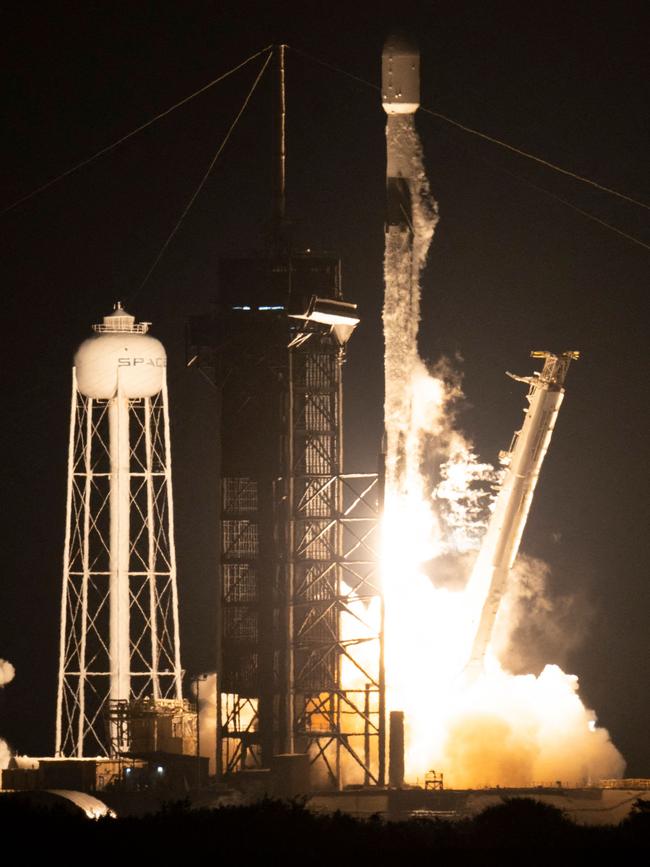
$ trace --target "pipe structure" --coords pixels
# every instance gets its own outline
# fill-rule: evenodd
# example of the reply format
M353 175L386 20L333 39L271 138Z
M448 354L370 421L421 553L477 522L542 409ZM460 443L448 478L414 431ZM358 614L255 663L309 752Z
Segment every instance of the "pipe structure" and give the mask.
M390 712L389 737L389 786L392 788L403 788L404 779L404 712L394 710Z
M110 701L126 700L131 694L130 671L130 582L129 578L130 554L130 509L131 503L130 478L129 400L121 386L121 371L118 370L118 385L116 395L111 399L108 410L109 418L110 485L109 492L110 521L109 542L109 609ZM128 749L128 743L121 743L121 736L117 731L112 734L120 751Z

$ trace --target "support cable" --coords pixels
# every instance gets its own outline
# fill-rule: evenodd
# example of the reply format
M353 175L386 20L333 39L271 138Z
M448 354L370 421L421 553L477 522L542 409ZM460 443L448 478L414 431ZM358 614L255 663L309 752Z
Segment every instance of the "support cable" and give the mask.
M646 210L650 210L650 205L616 190L600 184L594 180L578 174L528 152L511 145L501 140L467 126L427 107L421 106L422 111L440 119L462 130L499 146L552 170L591 186L599 190L610 194Z
M594 180L578 174L542 158L459 122L449 117L424 106L420 106L421 111L438 118L462 130L506 149L516 154L602 191L610 194L646 210L650 210L650 205L607 186L600 184ZM287 46L294 52L322 66L347 77L376 91L380 92L381 88L375 84L299 49Z
M499 165L484 157L473 153L473 157L492 169L492 170L503 173L517 182L527 186L555 200L560 202L576 212L634 243L646 249L650 250L650 245L612 225L591 213L584 210L575 205L566 199L542 187L519 174Z
M226 145L239 120L244 112L266 69L272 57L272 51L269 51L265 61L258 73L240 108L203 176L169 235L166 239L144 278L133 294L127 299L131 304L146 284L194 203L206 182L214 166Z
M589 219L634 243L650 251L650 245L639 239L608 223L591 213L580 208L564 198L502 167L492 166L506 173L515 179L556 200L585 217Z
M253 54L237 65L203 86L191 94L115 141L51 179L15 201L0 211L0 215L4 215L22 203L34 197L76 171L94 161L103 155L110 152L129 139L158 121L239 70L258 57L272 50L272 46L269 45Z
M220 76L135 129L15 201L0 212L2 216L56 183L105 154L111 151L129 139L240 69L256 58L272 50L272 46L266 46ZM444 121L465 132L497 145L545 167L598 189L644 209L650 210L650 205L567 169L459 122L449 117L424 106L420 106L421 111ZM574 205L567 200L531 182L525 181L514 173L508 172L537 190L552 197L578 213L640 246L650 250L647 244L596 216ZM337 66L291 46L285 46L295 53L324 67L379 92L380 88L376 85ZM267 60L272 56L269 52ZM151 270L155 269L156 261ZM147 277L137 292L146 281Z

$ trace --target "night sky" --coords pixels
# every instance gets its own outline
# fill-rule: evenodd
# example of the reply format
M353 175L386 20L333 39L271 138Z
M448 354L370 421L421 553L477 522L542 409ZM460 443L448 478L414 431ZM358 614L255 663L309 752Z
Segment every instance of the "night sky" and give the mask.
M650 212L523 159L421 112L417 116L431 185L442 214L425 271L421 355L434 362L442 353L458 361L467 398L458 418L484 460L494 460L520 423L524 389L503 372L531 373L530 349L581 349L583 358L570 369L565 400L524 536L522 550L551 564L550 595L556 603L554 638L538 636L545 658L580 676L581 694L628 761L628 776L650 776L649 680L647 267L650 251L575 212L556 196L650 245ZM76 346L117 299L131 298L130 311L153 325L168 350L183 664L191 675L211 668L214 654L216 505L214 392L198 372L185 369L185 318L210 309L218 258L258 249L269 221L271 187L271 79L267 73L192 210L143 290L136 291L214 155L260 66L258 60L116 149L1 217L3 336L3 562L0 613L0 655L16 666L16 679L0 692L0 732L18 751L44 755L53 750L71 361ZM352 16L333 3L259 6L243 2L13 4L2 16L5 97L2 208L127 133L258 50L277 40L379 85L381 43L395 24L408 24L421 40L423 104L437 112L648 203L647 30L643 3L578 3L450 2L395 5L402 18L368 3ZM288 53L288 198L296 245L335 251L342 258L345 297L360 304L362 323L350 343L346 374L346 470L373 471L380 439L383 385L381 328L385 120L376 91L293 52Z

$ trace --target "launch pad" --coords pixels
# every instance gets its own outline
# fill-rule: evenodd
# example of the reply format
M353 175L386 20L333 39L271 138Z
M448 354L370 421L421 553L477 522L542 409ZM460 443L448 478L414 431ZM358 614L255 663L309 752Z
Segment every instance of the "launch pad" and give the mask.
M218 615L216 625L216 774L219 788L230 784L250 793L289 797L321 790L310 802L402 819L413 814L467 816L473 790L444 790L443 776L432 772L423 789L403 785L415 767L405 772L405 741L436 716L401 710L404 693L427 690L442 707L454 691L433 686L430 671L445 654L418 646L438 609L426 603L416 630L400 612L417 608L412 596L387 628L386 610L423 576L403 559L380 576L379 523L386 501L397 511L424 488L415 374L444 389L419 358L420 274L437 220L437 207L429 191L413 117L419 105L419 55L409 42L389 39L383 54L382 103L387 115L387 191L384 327L386 351L385 450L377 473L346 473L343 444L343 374L346 346L361 318L355 304L343 297L339 259L330 254L295 249L289 241L285 213L285 140L284 45L277 50L278 98L274 216L268 248L255 256L220 260L214 310L188 323L188 366L200 370L212 383L218 407ZM119 764L112 777L118 789L128 776L145 780L145 764L178 754L177 766L190 770L194 753L197 791L205 783L196 715L182 698L164 350L146 336L148 328L118 307L81 348L74 376L56 754L84 761L90 743ZM563 396L566 371L577 353L534 352L544 369L516 379L529 384L524 422L503 458L501 485L464 602L474 640L465 645L460 673L483 674L495 622ZM401 619L390 653L403 641L418 669L414 678L393 663L387 676L385 637ZM139 343L146 349L116 354L118 345ZM539 789L497 789L500 797ZM412 553L409 537L397 539L397 548ZM101 557L93 555L94 536L100 537ZM102 683L99 699L90 687ZM428 488L427 508L436 497ZM432 594L436 581L423 582ZM103 463L94 459L97 444Z
M266 249L253 257L220 259L213 312L191 319L188 330L188 366L200 370L214 386L219 421L214 440L218 461L218 612L216 625L216 779L276 778L299 790L374 784L400 790L405 777L405 740L417 715L389 693L406 673L394 667L394 654L409 616L399 607L414 576L403 556L381 565L379 522L386 503L388 524L398 510L411 507L422 483L415 373L423 367L417 344L420 315L420 274L437 221L437 206L430 193L414 119L420 100L418 48L405 37L390 37L382 53L382 105L387 117L384 329L385 345L385 448L377 473L345 473L343 441L343 371L347 343L360 321L356 305L343 297L340 261L330 254L294 248L286 216L286 137L285 46L275 47L276 91L273 211ZM143 730L154 717L164 730L174 714L144 713L144 701L181 700L171 489L164 351L120 306L78 352L71 444L64 616L57 730L57 754L83 756L89 736L112 757L133 755ZM476 637L461 666L481 667L562 398L564 378L573 353L541 353L545 368L531 377L525 422L513 441L501 490L468 588L483 604L467 608ZM110 461L102 477L109 493L95 506L91 495L99 479L92 449L100 425L91 418L96 404L109 429L100 442ZM144 458L129 444L129 416L143 405ZM106 692L86 723L87 677L106 678ZM108 679L85 664L89 637L106 657ZM104 563L91 551L92 533L103 523L105 527ZM432 666L439 656L414 645L410 659ZM102 585L106 573L109 585L88 615L88 590ZM158 506L165 494L169 529L157 530ZM162 422L149 418L150 401L162 393ZM423 671L409 689L435 690ZM139 613L145 616L139 632L129 637L129 620L136 624ZM143 351L114 353L128 339ZM108 745L97 730L102 718L108 719ZM155 548L161 538L170 548L165 560ZM164 429L163 446L146 438ZM442 790L442 778L434 778L430 790ZM143 652L151 635L151 660ZM409 540L397 540L408 555Z
M603 781L596 786L566 787L558 783L528 787L489 787L477 789L450 789L432 791L416 787L401 789L346 790L335 793L320 793L311 796L306 804L311 811L332 813L338 811L363 819L379 816L389 821L426 820L443 820L456 821L473 818L486 809L516 798L530 799L559 808L574 822L587 825L617 824L628 816L633 804L637 799L650 802L650 780L630 780Z

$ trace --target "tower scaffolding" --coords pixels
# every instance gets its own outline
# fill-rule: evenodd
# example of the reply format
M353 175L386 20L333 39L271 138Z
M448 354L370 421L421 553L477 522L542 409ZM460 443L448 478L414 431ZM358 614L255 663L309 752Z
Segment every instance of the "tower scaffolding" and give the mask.
M293 732L289 750L312 751L312 762L322 761L332 783L338 785L342 778L342 761L346 757L363 769L364 782L377 782L379 718L378 624L370 624L367 607L378 600L376 525L376 488L377 476L343 476L342 379L344 348L333 335L331 340L308 341L302 351L294 349L290 357L289 501L290 515L289 559L290 615L290 650L288 694L292 703ZM360 492L352 484L366 483ZM374 654L367 653L374 641Z
M383 781L383 739L380 594L377 577L378 476L343 475L342 374L346 343L359 321L355 305L343 300L339 260L329 254L295 250L289 241L286 211L286 102L285 45L274 46L275 81L273 210L268 252L249 259L222 259L219 264L217 304L214 313L189 321L188 364L197 366L216 385L220 417L217 446L219 458L219 610L217 628L217 771L225 774L256 767L269 767L277 754L309 754L314 781L341 787L345 778L358 783Z
M179 628L171 478L170 436L164 348L148 334L149 323L139 323L119 306L95 328L96 336L84 342L76 355L72 378L66 517L61 608L60 653L56 716L56 756L114 755L129 750L129 744L116 725L106 727L111 703L141 700L182 699Z
M270 765L274 755L289 753L309 753L315 780L327 785L380 781L380 627L377 571L379 490L377 475L343 473L342 380L345 344L358 320L355 305L342 301L338 260L316 253L296 253L281 259L221 260L216 314L191 320L189 331L189 363L201 368L216 386L220 410L220 536L218 652L219 707L217 763L223 774Z

